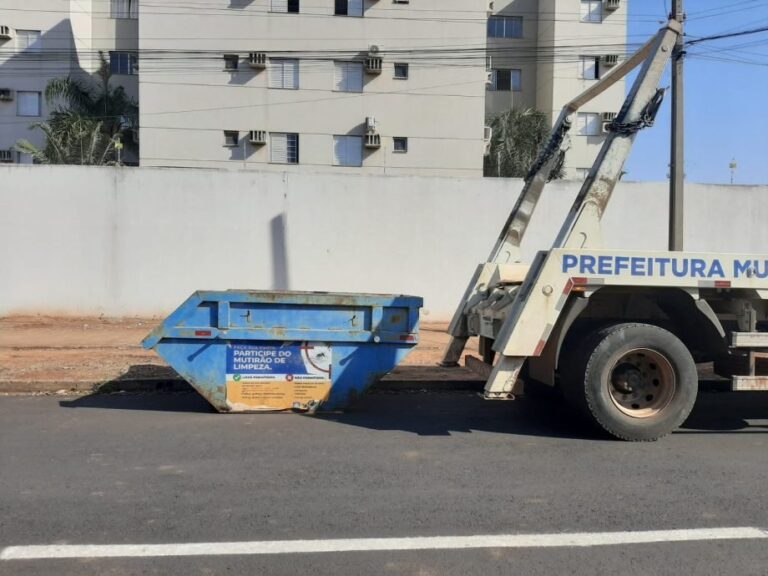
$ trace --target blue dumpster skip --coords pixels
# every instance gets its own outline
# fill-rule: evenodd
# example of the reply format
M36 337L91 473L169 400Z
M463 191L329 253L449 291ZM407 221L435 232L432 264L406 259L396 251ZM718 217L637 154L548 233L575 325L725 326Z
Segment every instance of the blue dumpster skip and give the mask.
M195 292L142 342L145 348L154 350L220 412L247 412L289 410L340 410L401 362L418 341L419 311L424 302L418 296L229 290Z

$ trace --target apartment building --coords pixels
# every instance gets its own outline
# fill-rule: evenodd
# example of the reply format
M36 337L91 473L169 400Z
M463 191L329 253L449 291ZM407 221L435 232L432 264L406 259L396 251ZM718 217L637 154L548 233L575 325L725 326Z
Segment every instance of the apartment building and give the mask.
M515 106L535 108L546 113L552 121L556 120L563 106L576 95L586 89L626 56L628 0L495 0L492 14L488 20L488 64L490 71L485 113L494 115ZM566 157L565 178L584 179L605 137L603 125L621 108L626 92L625 82L619 82L586 106L575 116L575 124L571 131L571 147Z
M486 0L212 0L190 3L171 0L141 7L140 16L141 165L146 166L178 166L289 171L298 170L420 175L481 176L484 147Z
M564 104L616 65L626 52L628 0L317 0L209 0L189 3L178 0L139 4L140 0L27 0L21 8L17 0L0 0L0 162L30 162L9 148L22 137L42 145L42 133L29 131L29 125L47 117L44 88L50 78L93 73L98 68L98 51L108 54L116 82L138 99L140 88L141 165L151 166L206 167L264 170L361 171L366 173L481 176L485 118L515 106L537 108L554 120ZM620 107L626 88L622 81L591 103L577 116L566 164L566 178L583 178L603 141L603 125Z
M45 87L51 79L70 75L83 77L94 73L99 67L98 51L102 51L112 64L114 83L124 86L129 94L138 97L137 62L138 36L138 0L0 0L0 163L30 163L32 159L11 149L19 139L27 139L39 146L45 142L40 130L30 130L30 125L45 119L49 112L44 96Z

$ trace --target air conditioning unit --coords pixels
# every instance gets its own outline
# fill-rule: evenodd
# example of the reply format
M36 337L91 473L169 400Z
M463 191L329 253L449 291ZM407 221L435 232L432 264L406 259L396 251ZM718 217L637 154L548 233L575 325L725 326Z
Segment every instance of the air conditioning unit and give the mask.
M620 0L605 0L605 9L609 11L614 11L620 8Z
M365 136L365 148L370 149L377 149L381 148L381 136L376 133L367 133Z
M0 163L12 163L13 161L13 151L11 150L7 150L3 149L5 150L0 150Z
M493 129L489 126L484 126L484 145L485 143L484 155L487 156L490 154L491 148L491 144L493 133Z
M619 60L619 54L608 54L601 56L601 60L604 65L609 67L618 64Z
M248 134L248 140L251 145L258 146L265 145L267 142L267 136L266 131L262 130L251 130Z
M263 52L250 52L248 59L248 64L250 68L257 69L265 69L267 64L267 54Z
M14 98L14 94L12 89L0 88L0 101L7 102L11 102Z
M12 38L11 31L10 27L4 25L0 25L0 40L9 40Z
M380 48L373 44L369 49L368 55L365 59L365 71L370 74L381 74L383 69L383 59L380 54Z
M371 149L377 149L381 147L381 137L378 131L378 123L375 118L375 117L371 116L366 118L365 123L366 132L365 137L365 147Z
M607 134L611 132L611 128L613 123L616 119L618 113L612 112L604 112L601 114L602 126L602 133Z

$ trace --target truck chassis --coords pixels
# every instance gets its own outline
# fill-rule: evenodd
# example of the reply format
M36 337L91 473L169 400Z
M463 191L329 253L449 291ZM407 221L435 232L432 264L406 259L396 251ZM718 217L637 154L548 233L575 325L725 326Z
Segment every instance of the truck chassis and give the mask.
M526 179L524 187L487 261L476 269L448 329L452 338L443 358L443 366L457 366L468 338L479 336L482 359L468 358L467 365L488 376L484 396L492 400L509 400L522 393L527 380L559 388L570 405L609 434L625 440L655 440L682 424L694 406L698 389L697 362L714 362L717 373L732 378L733 390L768 390L768 256L671 252L637 252L604 250L601 244L600 223L638 131L652 125L664 94L658 85L683 26L673 18L649 42L600 81L565 106L555 124L550 139ZM567 151L571 117L579 108L640 65L641 69L611 130L550 251L539 252L530 265L521 261L520 244L543 189Z

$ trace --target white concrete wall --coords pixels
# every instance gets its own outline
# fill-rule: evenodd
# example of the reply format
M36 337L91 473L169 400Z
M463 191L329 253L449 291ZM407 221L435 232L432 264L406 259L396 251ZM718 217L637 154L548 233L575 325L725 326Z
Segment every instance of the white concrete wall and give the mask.
M0 314L35 313L166 315L194 290L232 288L391 292L418 294L425 298L424 319L449 319L475 266L485 259L522 185L517 180L262 173L243 171L0 166ZM733 187L688 185L686 247L691 250L768 252L768 187ZM606 246L663 250L666 245L666 188L662 183L621 184L603 221ZM523 246L526 257L549 247L577 191L577 183L559 182L547 188Z

